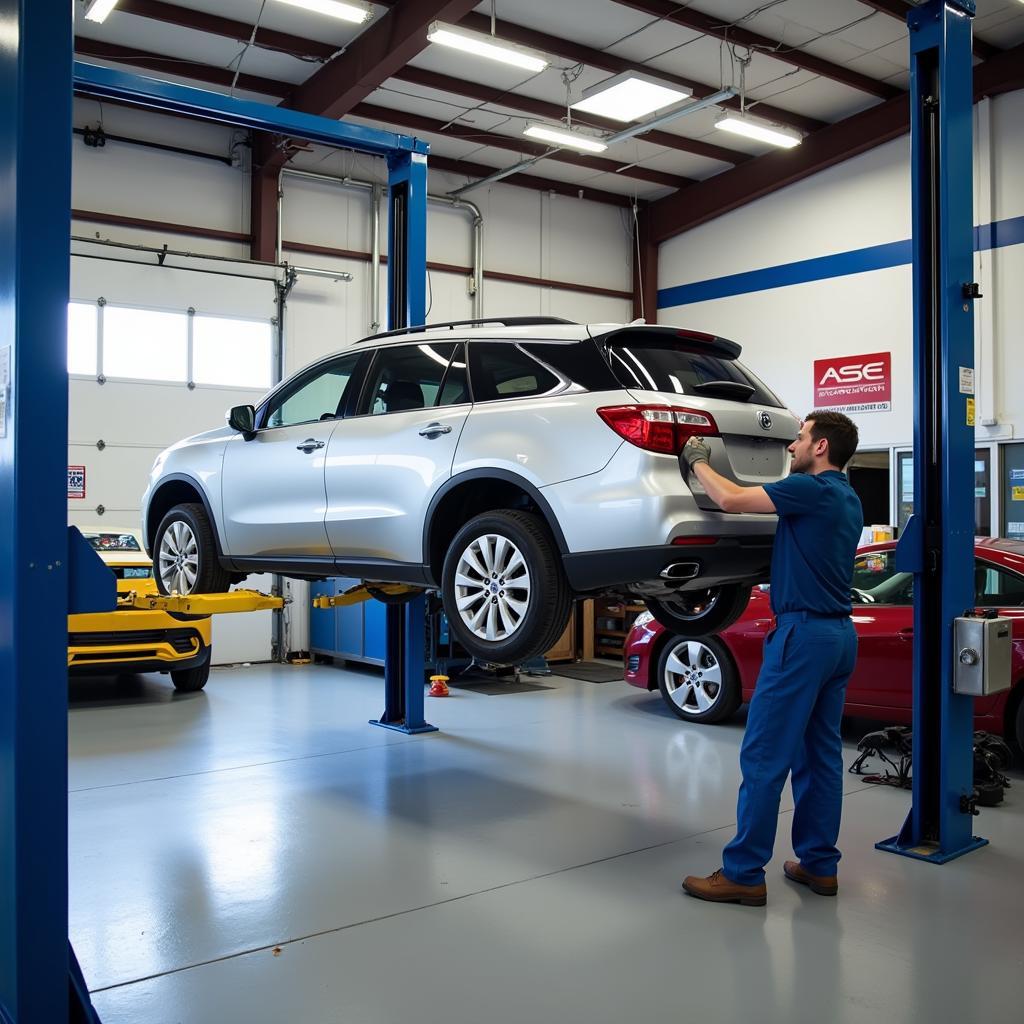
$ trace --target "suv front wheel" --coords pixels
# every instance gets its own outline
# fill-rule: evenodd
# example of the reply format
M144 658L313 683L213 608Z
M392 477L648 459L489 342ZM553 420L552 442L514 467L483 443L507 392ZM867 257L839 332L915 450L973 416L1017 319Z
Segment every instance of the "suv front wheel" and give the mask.
M173 507L164 517L157 530L153 546L155 575L158 588L163 595L175 593L182 595L227 592L231 585L231 575L219 565L213 531L203 505L199 503L183 503Z
M648 609L657 621L665 628L681 636L692 638L721 632L740 618L749 603L751 587L732 584L706 590L682 591L669 598L645 598Z
M569 619L572 597L557 550L544 521L535 514L512 510L500 510L477 515L461 528L450 545L443 567L442 596L447 617L458 642L478 661L499 665L520 664L549 650L561 635Z

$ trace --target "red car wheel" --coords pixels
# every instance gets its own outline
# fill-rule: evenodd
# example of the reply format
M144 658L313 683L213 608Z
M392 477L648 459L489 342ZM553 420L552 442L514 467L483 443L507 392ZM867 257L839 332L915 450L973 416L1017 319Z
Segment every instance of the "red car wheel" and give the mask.
M720 722L732 716L742 701L739 676L731 656L724 643L715 637L687 638L673 636L662 649L657 668L659 689L667 706L681 719L708 724Z

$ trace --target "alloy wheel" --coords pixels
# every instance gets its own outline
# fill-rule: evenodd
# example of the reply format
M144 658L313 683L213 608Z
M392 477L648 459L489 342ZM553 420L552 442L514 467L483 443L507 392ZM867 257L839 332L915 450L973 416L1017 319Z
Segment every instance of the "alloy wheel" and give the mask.
M722 666L713 651L705 644L697 640L689 640L678 643L668 656L665 666L665 687L672 702L684 713L690 715L701 715L711 710L718 701L723 689Z
M195 535L188 523L178 520L171 523L165 531L160 542L158 554L158 569L162 582L167 593L190 594L195 585L199 569L198 547Z
M473 539L459 557L454 583L457 609L463 623L479 638L492 642L505 641L519 629L530 606L531 576L522 552L511 540L499 534L489 533Z

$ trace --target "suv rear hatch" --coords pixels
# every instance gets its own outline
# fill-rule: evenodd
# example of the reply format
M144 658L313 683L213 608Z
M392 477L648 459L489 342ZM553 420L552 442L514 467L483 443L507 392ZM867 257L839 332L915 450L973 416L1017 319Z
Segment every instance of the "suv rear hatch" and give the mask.
M675 421L676 453L693 433L704 437L712 451L712 468L740 485L755 486L779 480L787 474L790 460L786 450L799 431L799 421L774 394L737 360L742 348L734 342L710 334L664 327L634 326L612 331L594 338L615 376L639 406L664 410L653 414L667 419L669 409ZM688 482L699 507L709 510L719 509L693 477Z

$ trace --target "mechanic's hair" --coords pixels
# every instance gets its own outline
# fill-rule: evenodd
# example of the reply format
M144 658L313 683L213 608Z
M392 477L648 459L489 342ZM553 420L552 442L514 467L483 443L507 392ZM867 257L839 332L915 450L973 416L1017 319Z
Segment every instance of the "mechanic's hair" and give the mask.
M828 410L816 410L807 414L804 421L811 423L811 439L816 442L824 438L828 443L829 461L833 465L841 469L851 460L856 451L859 439L858 427L850 418L842 413Z

